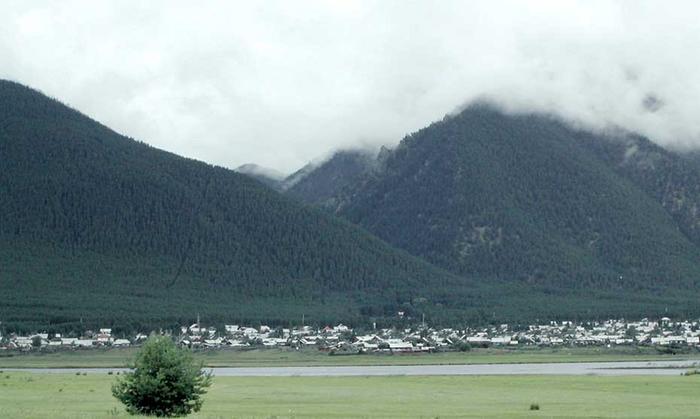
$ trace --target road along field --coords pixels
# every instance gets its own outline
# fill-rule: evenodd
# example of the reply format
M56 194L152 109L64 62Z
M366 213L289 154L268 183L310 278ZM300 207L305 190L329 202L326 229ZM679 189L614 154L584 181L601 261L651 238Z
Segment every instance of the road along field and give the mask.
M193 418L270 417L336 418L369 417L490 417L494 418L523 417L674 418L700 417L700 375L679 376L514 376L336 377L217 377L205 398L204 409ZM6 371L0 374L0 418L94 418L127 417L119 403L111 397L110 388L117 376L104 373L72 374L35 374Z

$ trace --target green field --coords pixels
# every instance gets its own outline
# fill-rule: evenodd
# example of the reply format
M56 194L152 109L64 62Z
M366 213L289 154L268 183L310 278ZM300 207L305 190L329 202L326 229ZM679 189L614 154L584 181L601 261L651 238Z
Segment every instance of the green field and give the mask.
M663 418L700 417L700 376L678 377L516 376L486 376L476 377L442 376L420 377L248 377L244 378L222 377L215 379L201 412L193 417L203 418L256 417L302 417L325 418L364 417L589 417ZM93 418L127 416L119 404L110 394L110 386L117 376L93 373L83 376L68 374L38 374L5 372L0 375L0 418ZM541 406L539 411L530 411L532 402Z
M304 350L298 351L290 349L224 350L201 351L196 353L196 358L209 367L271 366L322 366L345 365L407 365L440 364L513 363L552 362L591 362L659 360L700 358L699 352L676 355L661 354L653 348L625 347L606 348L600 347L581 347L579 348L558 348L474 349L468 352L453 352L407 355L354 355L332 356L317 350ZM123 367L135 354L136 348L124 349L64 351L49 353L42 352L20 353L0 353L0 368L20 368L24 367L45 368L74 367Z

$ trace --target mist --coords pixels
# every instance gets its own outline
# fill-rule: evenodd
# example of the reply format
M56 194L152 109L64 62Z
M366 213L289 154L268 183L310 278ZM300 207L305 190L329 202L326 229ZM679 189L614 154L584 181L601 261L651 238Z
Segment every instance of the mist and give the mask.
M166 150L230 168L252 162L287 173L338 148L392 146L403 137L471 101L486 98L513 112L548 112L590 128L618 127L644 135L661 145L681 150L700 148L700 71L700 3L689 2L603 1L485 1L481 2L331 1L193 3L189 2L9 1L0 6L0 77L24 83L68 104L120 132Z

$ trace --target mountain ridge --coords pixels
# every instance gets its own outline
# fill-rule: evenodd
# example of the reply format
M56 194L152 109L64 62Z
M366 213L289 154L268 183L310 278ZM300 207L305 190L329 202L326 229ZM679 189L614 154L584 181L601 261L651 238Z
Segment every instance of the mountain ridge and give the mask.
M242 320L289 321L305 313L308 320L357 319L369 310L379 317L393 313L405 293L435 294L430 285L456 281L451 275L382 242L356 226L285 197L238 173L174 155L122 136L54 100L18 84L0 80L0 211L5 215L0 230L0 287L7 292L0 314L4 325L48 325L70 328L82 320L110 319L109 324L136 324L178 321L198 314L220 320L228 316Z
M614 138L571 127L557 118L535 114L506 114L488 103L478 103L406 137L382 162L381 169L365 173L353 186L345 185L336 189L331 210L395 245L457 274L492 281L521 281L564 289L580 287L585 284L606 289L686 290L695 287L700 260L699 241L683 232L682 218L693 218L686 230L696 232L698 219L689 216L697 213L700 201L693 182L686 182L693 198L684 200L685 207L668 195L669 183L657 180L671 177L700 180L697 170L682 165L682 159L639 137L624 135ZM643 170L645 164L631 165L625 157L624 141L632 141L664 165L664 170Z
M605 180L603 191L571 202L586 204L588 198L632 197L651 219L655 243L648 261L638 225L649 220L641 216L613 219L622 226L596 221L596 230L567 226L566 218L539 219L539 214L562 214L555 198L578 195L573 192L515 187L527 177L516 170L528 158L536 162L533 182L554 179L547 159L539 161L535 150L520 156L509 142L507 132L501 132L494 143L480 141L504 128L490 123L467 149L461 141L471 124L446 122L414 134L393 151L381 150L378 161L342 189L335 204L322 210L283 195L245 175L165 152L121 135L58 102L19 84L0 81L0 211L4 216L0 229L0 317L6 330L69 330L111 325L115 330L176 327L200 315L210 323L241 322L286 325L305 320L318 324L340 321L355 324L403 325L425 315L433 324L520 322L537 319L587 319L664 314L686 316L700 312L694 278L696 266L694 249L668 227L674 221L632 182L606 170L599 176L587 169L583 181ZM625 233L621 238L603 237L605 246L593 253L580 243L609 227ZM477 216L455 232L448 231L457 222L445 208L474 209ZM593 160L602 171L608 166L578 141L573 168ZM527 253L498 253L519 234ZM657 282L649 273L650 266L670 270L667 278ZM494 184L503 191L475 200L460 192L492 192ZM638 264L639 273L617 265L622 257ZM388 227L392 234L383 241L369 233ZM467 250L453 260L442 248ZM403 251L391 246L407 239L414 245ZM471 241L446 241L435 231ZM483 212L505 197L509 205ZM519 267L518 275L503 275L503 268ZM565 277L579 269L584 273L571 282ZM459 274L450 273L420 258L429 259ZM481 147L496 153L471 155ZM545 134L555 128L541 126L535 131ZM334 209L346 219L335 218L327 208ZM501 153L500 167L489 163ZM627 208L624 199L615 199L616 205ZM537 201L521 201L534 193ZM556 139L544 136L545 146ZM439 148L427 147L436 139ZM566 264L554 263L561 256Z

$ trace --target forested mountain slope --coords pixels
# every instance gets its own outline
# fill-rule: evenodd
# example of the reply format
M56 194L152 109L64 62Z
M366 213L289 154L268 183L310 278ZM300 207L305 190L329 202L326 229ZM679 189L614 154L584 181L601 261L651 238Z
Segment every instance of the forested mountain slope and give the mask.
M311 321L352 320L371 313L379 317L394 313L407 294L432 298L454 285L454 277L390 246L349 223L285 197L240 174L161 151L122 136L54 100L18 84L0 80L0 290L0 320L5 325L58 325L67 327L81 322L120 325L187 321L199 314L209 321L243 321L296 322L304 313Z
M405 138L380 167L340 195L335 211L393 244L457 274L478 278L482 282L524 283L547 288L556 295L571 290L613 290L632 299L639 291L653 295L642 306L668 293L688 292L697 297L700 277L700 251L697 245L697 197L696 171L638 138L633 146L624 142L631 139L602 138L596 134L574 130L557 120L537 115L506 115L486 104L476 104Z
M310 323L348 322L357 324L409 322L423 315L434 324L461 324L468 322L526 322L538 319L578 319L665 314L684 316L699 314L697 245L677 225L680 218L661 203L640 176L630 176L599 155L586 136L545 118L504 116L488 108L477 107L409 136L394 152L383 151L380 158L332 166L319 200L388 241L454 272L449 273L384 242L347 221L284 196L244 175L161 151L122 136L54 100L16 83L0 80L0 316L4 330L65 330L108 325L117 329L176 326L201 316L206 323L233 322L298 324L303 315ZM314 173L311 165L290 179L289 188Z
M335 197L345 188L358 182L362 176L373 170L379 164L376 158L370 151L360 150L342 150L334 153L331 157L301 176L295 182L287 181L290 185L285 192L289 195L305 202L325 207L332 207L336 205Z
M626 136L613 141L601 141L593 137L586 137L582 143L607 163L617 173L633 182L664 207L667 212L672 215L681 231L693 242L700 245L700 162L696 152L681 153L670 151L656 145L645 138L636 136Z

